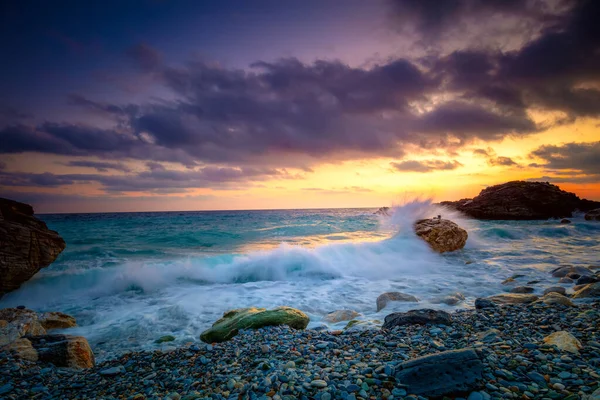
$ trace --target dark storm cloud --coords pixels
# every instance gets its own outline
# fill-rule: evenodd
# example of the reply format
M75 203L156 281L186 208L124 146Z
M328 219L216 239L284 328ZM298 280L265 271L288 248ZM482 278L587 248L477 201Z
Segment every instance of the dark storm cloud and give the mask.
M106 172L109 170L113 170L123 172L130 172L130 168L129 168L121 163L107 162L89 161L84 160L80 161L71 161L65 164L69 166L94 168L99 172Z
M137 111L138 107L134 105L130 105L123 107L112 104L106 103L96 102L91 100L80 94L72 93L67 96L68 104L81 107L87 109L91 111L102 113L111 114L118 116L126 116L134 114Z
M407 161L395 162L389 163L395 170L403 172L419 172L423 173L435 171L449 170L453 170L463 165L457 161L452 161L446 162L439 160L425 160L421 161L413 160L405 160Z
M600 142L592 143L568 143L560 146L550 145L541 146L529 155L535 157L542 159L545 163L539 166L549 170L576 170L586 174L600 174Z
M299 177L283 169L220 167L208 166L193 170L169 170L165 168L156 168L156 164L150 170L133 174L111 175L89 174L58 174L46 173L38 174L34 173L8 172L0 171L0 186L13 187L17 186L26 187L55 187L83 183L98 182L106 192L142 192L165 193L165 189L171 193L180 192L185 192L189 189L196 188L236 189L248 187L255 182L276 178L281 179L298 179Z
M439 106L432 111L424 115L417 121L416 128L419 132L438 133L443 133L467 140L478 138L486 141L500 139L509 134L516 133L530 133L536 131L536 124L526 116L502 114L471 104L459 102L448 102Z
M540 132L552 124L536 125L528 116L530 110L562 111L567 121L600 115L600 26L596 18L600 13L600 1L563 1L561 7L553 7L549 1L453 0L399 0L393 3L399 17L416 25L423 38L430 38L474 20L484 22L489 18L523 19L533 34L523 34L521 46L514 48L476 46L467 41L448 51L429 51L428 57L417 59L394 59L366 68L352 67L340 61L318 60L308 64L292 58L269 62L259 61L246 70L233 69L196 61L176 67L163 60L160 52L143 43L128 49L127 55L144 81L159 86L165 98L152 98L140 104L116 104L93 100L81 94L71 94L68 98L69 105L104 116L115 128L99 128L71 122L46 121L33 126L14 119L0 126L0 154L34 152L74 156L92 156L109 160L127 158L145 161L150 170L139 174L127 174L110 179L103 175L5 177L4 181L19 184L37 179L40 185L60 185L64 182L90 180L101 183L107 190L127 190L125 180L143 190L174 190L210 184L217 185L221 182L248 182L266 177L286 177L283 168L298 168L309 172L311 166L323 162L383 156L401 158L407 146L452 153L460 147L479 140L488 142L500 140L510 135L525 135ZM461 164L431 160L395 162L395 169L419 171L456 169ZM485 157L491 165L515 166L514 160L479 148L475 154ZM173 171L163 167L162 162L183 164L191 171ZM566 161L543 157L548 164L576 164L580 161L566 156ZM224 165L213 169L197 167L208 163Z

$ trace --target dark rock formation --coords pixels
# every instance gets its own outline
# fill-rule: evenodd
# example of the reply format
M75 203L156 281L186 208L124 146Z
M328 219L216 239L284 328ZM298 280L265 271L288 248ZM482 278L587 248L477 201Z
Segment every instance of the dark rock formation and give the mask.
M381 207L373 214L377 215L390 216L390 212L389 214L390 208L388 207Z
M41 269L51 264L66 247L65 241L54 231L48 229L46 224L33 216L33 208L29 205L6 199L0 198L0 277L0 297L7 292L17 289L23 283L28 280Z
M444 219L432 218L434 219L426 219L418 220L414 226L415 233L429 244L433 250L441 253L455 251L463 248L466 243L468 236L467 232L452 221Z
M581 276L589 276L593 275L593 271L585 267L577 266L563 266L556 268L551 272L552 276L560 278L564 277L568 277L573 274L578 275L576 279L577 279Z
M32 346L37 353L38 360L45 363L51 363L58 367L81 368L92 368L95 364L95 360L94 355L86 339L82 337L78 336L55 334L49 334L38 336L28 336L23 338L30 341Z
M406 390L410 393L429 397L454 396L467 393L480 387L483 380L483 364L479 355L474 349L463 349L442 352L417 358L403 363L398 366L399 370L396 374L396 379L404 385L408 386Z
M600 207L600 202L581 199L572 193L561 190L558 186L543 182L512 181L507 183L491 186L481 191L479 195L472 199L464 199L452 202L442 202L441 204L458 210L474 218L488 220L539 220L555 218L571 217L574 210L587 211Z
M475 308L477 309L496 308L497 308L497 306L493 301L483 298L477 298L475 301Z
M596 221L600 221L600 208L595 209L591 210L585 214L585 220Z
M415 297L411 295L398 292L387 292L382 294L377 298L376 302L377 308L377 312L386 307L388 303L393 301L402 302L418 302L419 300Z
M421 309L417 310L411 310L405 313L399 312L390 314L386 316L382 328L385 329L391 329L396 326L413 325L439 324L448 325L452 324L452 318L450 314L444 311L429 309Z

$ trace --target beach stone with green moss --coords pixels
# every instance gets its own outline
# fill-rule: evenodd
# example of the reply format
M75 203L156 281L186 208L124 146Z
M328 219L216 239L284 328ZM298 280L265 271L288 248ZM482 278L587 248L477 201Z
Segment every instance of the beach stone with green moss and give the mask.
M257 329L268 326L273 326L286 325L295 329L305 329L309 322L309 317L304 313L296 309L289 307L284 306L269 310L262 308L245 308L232 310L227 312L207 330L200 335L200 339L206 343L221 342L227 341L238 334L239 330L246 329Z

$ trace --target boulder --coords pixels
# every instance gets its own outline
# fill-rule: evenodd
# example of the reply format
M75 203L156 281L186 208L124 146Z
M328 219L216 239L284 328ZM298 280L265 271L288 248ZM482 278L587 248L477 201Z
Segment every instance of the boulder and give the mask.
M551 345L555 345L558 349L569 352L577 354L582 347L581 343L573 335L568 332L564 331L559 331L551 334L543 339L544 343Z
M379 329L381 326L381 321L377 320L350 320L343 330L345 332L363 332L368 330Z
M585 298L600 297L600 282L596 282L596 283L587 284L573 295L573 298L577 299L580 298Z
M40 362L51 363L58 367L79 368L92 368L95 364L95 360L94 355L85 337L59 334L48 334L39 336L28 336L24 338L29 340L37 353Z
M412 310L405 313L399 312L390 314L386 316L382 328L385 329L391 329L397 326L412 325L418 325L435 324L448 325L452 324L452 318L450 314L444 311L429 309L420 309L418 310Z
M328 314L323 317L324 322L332 323L336 323L344 321L349 321L361 315L359 313L352 310L338 310Z
M456 292L445 296L433 299L431 302L435 304L439 304L441 303L452 306L457 304L465 300L465 296L461 293L460 292Z
M538 296L531 294L503 293L505 294L500 294L488 297L488 299L496 303L501 304L522 304L531 303L538 300Z
M377 308L377 312L386 307L388 303L393 301L402 302L418 302L419 300L415 297L411 295L406 294L399 292L387 292L382 294L377 298L376 302Z
M581 276L575 281L576 285L583 285L593 283L600 282L600 278L596 276Z
M0 347L8 344L26 335L41 335L47 332L40 322L36 313L31 310L23 308L7 308L0 310L0 320L5 322L0 325Z
M575 307L575 304L567 297L559 293L554 292L549 292L546 295L535 303L543 303L547 305L554 305L558 304L566 306Z
M546 295L549 293L557 293L563 295L563 296L566 295L566 290L564 287L558 286L554 286L556 287L550 287L544 290L543 294Z
M517 286L519 287L512 288L509 293L526 294L535 292L533 287L523 286Z
M461 249L465 246L468 236L467 232L452 221L444 219L432 218L434 219L426 219L418 220L414 226L415 233L429 244L433 250L441 253L454 251Z
M75 318L69 315L65 314L61 312L48 312L40 315L39 320L41 324L46 330L59 329L64 329L73 327L77 326Z
M491 186L481 191L479 195L471 199L464 199L453 202L442 202L441 204L458 210L474 218L488 220L542 220L553 218L571 217L574 210L587 211L600 207L600 202L581 199L574 194L562 190L557 186L544 182L511 181L503 184Z
M174 336L170 335L166 335L161 337L156 340L155 341L156 344L161 344L163 343L175 341L176 339Z
M407 392L421 396L440 398L444 396L454 397L460 394L466 393L481 387L483 380L483 374L484 366L478 353L473 349L464 349L447 351L421 357L397 365L396 381L406 385Z
M587 212L584 217L586 219L584 220L593 221L600 221L600 208L596 208Z
M571 276L578 275L576 279L577 279L581 276L590 276L594 274L589 268L578 266L572 266L568 265L566 266L562 266L555 269L551 271L552 276L557 278L568 277L572 279Z
M476 309L490 309L497 308L497 305L492 301L488 299L482 298L477 298L474 303Z
M560 222L562 224L570 224L572 221L568 219L561 219Z
M37 362L39 357L37 351L33 347L31 341L25 338L20 338L18 339L3 347L2 346L2 351L6 351L10 352L15 356L19 358L33 362Z
M262 327L271 326L286 325L295 329L305 329L309 322L309 317L299 310L289 307L278 307L272 310L267 310L263 308L253 308L236 309L227 312L207 330L200 335L200 339L207 343L221 342L226 341L237 335L240 329L258 329Z
M0 297L5 293L15 290L34 275L41 269L51 264L66 247L65 241L54 231L48 229L45 223L33 216L33 208L29 205L11 200L0 198L0 251Z

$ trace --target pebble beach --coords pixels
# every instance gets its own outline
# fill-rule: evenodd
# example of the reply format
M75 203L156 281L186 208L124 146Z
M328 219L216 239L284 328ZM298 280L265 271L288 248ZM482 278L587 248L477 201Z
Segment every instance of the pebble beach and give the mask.
M600 391L600 301L580 302L574 307L536 303L525 305L511 305L454 312L451 325L411 325L396 327L392 330L372 329L342 331L294 330L284 326L242 331L230 341L217 344L194 343L189 346L158 351L128 353L87 370L73 370L45 366L14 359L8 354L0 355L0 397L7 399L284 399L425 399L429 397L410 393L406 384L396 378L397 372L407 360L451 350L473 348L482 356L484 383L480 390L464 393L465 399L597 399ZM567 331L579 341L581 346L577 352L561 351L555 346L544 343L544 338L556 331Z

